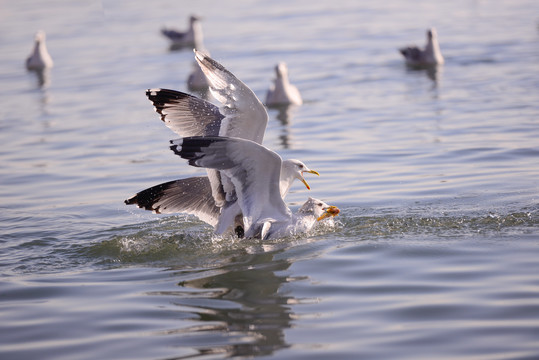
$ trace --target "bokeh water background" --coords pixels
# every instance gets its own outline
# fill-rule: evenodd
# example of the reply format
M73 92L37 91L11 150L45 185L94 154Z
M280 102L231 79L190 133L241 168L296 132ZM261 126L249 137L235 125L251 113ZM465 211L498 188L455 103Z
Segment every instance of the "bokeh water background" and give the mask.
M539 5L536 1L248 1L110 1L25 0L0 2L0 359L160 359L248 357L261 356L282 359L538 359L539 353ZM201 173L170 153L167 140L178 137L163 125L144 94L146 88L161 87L187 91L186 80L194 64L192 51L171 51L158 30L165 25L185 28L190 13L202 15L206 49L264 99L276 63L284 60L306 103L300 107L271 111L264 144L287 158L299 158L322 175L309 178L311 192L296 183L286 200L295 209L310 195L342 208L337 229L272 242L213 238L210 227L191 217L155 215L123 204L123 200L141 189L166 181ZM406 69L396 48L413 43L424 45L426 28L436 26L446 63L435 71ZM37 29L44 29L55 67L41 79L23 67Z

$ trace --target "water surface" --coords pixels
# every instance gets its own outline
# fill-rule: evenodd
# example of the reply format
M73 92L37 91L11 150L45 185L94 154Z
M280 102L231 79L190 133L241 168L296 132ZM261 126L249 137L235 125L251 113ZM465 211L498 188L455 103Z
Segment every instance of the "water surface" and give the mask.
M413 359L535 359L539 357L539 125L539 50L538 5L533 1L379 2L227 1L223 3L174 1L88 1L82 5L63 0L25 1L0 4L0 142L0 357L8 359L218 359L227 357ZM286 200L294 210L310 195L342 208L337 229L323 229L305 236L267 242L216 238L206 224L186 215L162 216L124 205L123 200L149 186L201 172L188 166L168 150L168 140L178 137L163 125L144 94L147 88L162 87L188 91L185 83L193 62L192 51L171 51L158 30L165 25L184 28L191 12L204 16L205 45L214 57L246 83L263 100L277 62L287 61L291 78L303 94L304 106L286 109L272 109L264 144L287 158L299 158L322 176L309 178L310 192L295 184ZM423 44L427 27L436 26L446 63L437 69L417 70L405 67L397 49L411 43ZM40 77L23 67L37 29L44 29L55 67Z

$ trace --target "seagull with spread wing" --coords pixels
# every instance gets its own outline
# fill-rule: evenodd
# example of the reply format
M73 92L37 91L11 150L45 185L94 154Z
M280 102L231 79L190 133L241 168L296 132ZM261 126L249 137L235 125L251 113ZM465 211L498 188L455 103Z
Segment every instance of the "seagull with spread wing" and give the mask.
M206 55L195 50L195 58L206 76L212 95L222 104L220 108L209 102L191 95L169 89L149 89L146 93L165 125L182 137L195 136L225 136L246 139L261 144L268 119L268 115L264 106L252 91L242 82L220 64ZM140 192L126 200L126 204L135 204L142 208L159 213L171 213L184 212L192 214L215 227L215 233L220 234L234 230L239 234L243 231L242 216L235 189L230 178L218 170L207 169L207 177L200 177L176 180L154 186ZM299 179L309 190L310 188L303 176L304 173L319 174L298 160L284 160L281 164L279 186L281 197L285 197L295 179ZM192 195L194 190L198 196Z
M237 201L242 212L245 237L258 237L262 239L276 238L300 234L311 230L317 222L328 217L332 218L340 212L336 206L330 206L319 200L311 198L293 215L285 203L280 192L280 175L282 167L282 159L278 154L255 142L244 139L212 136L206 137L194 136L171 141L171 149L182 158L187 159L190 165L218 170L230 179L237 195Z

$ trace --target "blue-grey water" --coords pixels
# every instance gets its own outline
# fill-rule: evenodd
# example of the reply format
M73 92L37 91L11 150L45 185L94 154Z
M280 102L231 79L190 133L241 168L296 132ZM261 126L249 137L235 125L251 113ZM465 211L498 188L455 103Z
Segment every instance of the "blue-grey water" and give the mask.
M207 359L264 357L282 359L539 359L539 6L537 0L377 1L123 1L19 0L0 3L0 359ZM163 25L185 28L190 13L202 15L206 49L263 99L277 62L286 61L293 81L301 91L306 104L286 110L272 109L264 144L287 158L299 158L322 175L308 178L312 191L295 184L286 201L295 209L310 195L341 208L338 227L301 236L267 242L215 238L210 227L188 215L157 215L123 204L123 200L140 190L162 182L201 173L168 150L168 140L178 137L163 125L145 95L145 88L161 87L187 91L186 80L194 62L191 50L171 51L159 31ZM424 45L426 28L436 26L446 63L434 71L408 69L396 49L412 43ZM44 29L55 66L41 78L23 68L37 29Z

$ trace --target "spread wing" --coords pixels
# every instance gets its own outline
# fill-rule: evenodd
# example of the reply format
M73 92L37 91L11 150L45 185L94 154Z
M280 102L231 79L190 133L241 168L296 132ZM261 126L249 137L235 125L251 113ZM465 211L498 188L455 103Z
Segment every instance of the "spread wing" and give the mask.
M125 201L127 205L134 204L141 208L163 214L178 213L186 213L194 215L213 226L217 224L220 213L220 209L216 205L211 193L210 183L207 177L191 177L193 178L180 179L164 183L151 187L140 192Z
M195 50L195 58L207 78L212 94L221 104L220 108L209 102L177 91L164 89L151 89L147 91L147 95L154 105L161 118L169 128L181 136L225 136L242 138L262 143L268 119L268 115L264 106L252 91L242 82L220 64L206 55ZM212 169L207 169L210 186L210 193L213 197L215 206L219 208L236 201L237 196L235 187L230 177L225 173Z
M234 186L243 215L246 236L253 232L252 226L257 227L268 221L284 221L291 218L290 211L284 202L280 194L279 183L282 160L278 154L252 141L237 138L217 137L189 137L172 141L171 149L178 155L185 159L189 160L189 164L193 166L210 168L219 170L231 179Z
M268 115L264 106L251 89L219 63L208 56L200 52L195 50L195 58L205 75L208 81L212 95L222 104L220 111L225 117L222 121L219 136L235 137L254 141L261 144L263 139L268 119Z
M156 112L161 115L161 119L165 124L169 128L180 136L216 136L220 133L221 122L224 117L219 111L217 106L207 101L185 93L168 89L149 89L145 92L148 98L153 104ZM210 180L210 190L215 200L215 204L220 207L224 206L226 195L224 191L220 174L214 170L208 169L208 176Z
M219 111L217 106L207 101L188 94L173 90L156 88L158 89L149 89L145 92L148 98L153 104L156 112L160 114L161 118L165 125L177 134L183 137L188 136L218 136L221 126L221 122L224 117Z

